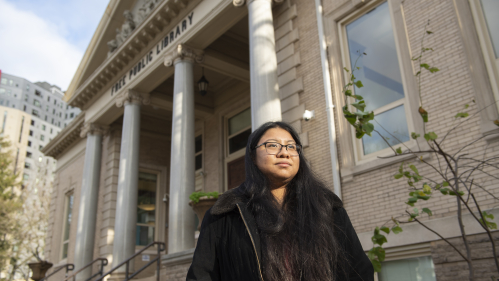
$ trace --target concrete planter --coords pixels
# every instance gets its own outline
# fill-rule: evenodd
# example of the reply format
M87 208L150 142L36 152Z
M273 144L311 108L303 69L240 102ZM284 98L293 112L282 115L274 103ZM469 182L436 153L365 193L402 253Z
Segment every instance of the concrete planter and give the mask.
M48 269L52 267L53 264L49 262L45 261L40 262L28 263L28 265L32 271L32 274L31 279L32 279L36 281L40 280L45 277L45 275Z
M192 207L196 214L199 220L199 223L197 229L200 230L203 219L206 212L207 211L214 205L217 200L217 198L209 197L205 196L200 198L198 203L194 203L193 201L190 201L189 204Z

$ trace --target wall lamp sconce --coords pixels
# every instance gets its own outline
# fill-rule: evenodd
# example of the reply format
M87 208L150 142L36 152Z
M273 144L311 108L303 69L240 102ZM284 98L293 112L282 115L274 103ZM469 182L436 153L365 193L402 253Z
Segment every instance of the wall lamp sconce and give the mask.
M205 96L207 93L207 91L209 84L208 80L205 78L204 73L204 66L202 69L202 76L198 82L197 81L198 85L199 91L201 95L201 96Z

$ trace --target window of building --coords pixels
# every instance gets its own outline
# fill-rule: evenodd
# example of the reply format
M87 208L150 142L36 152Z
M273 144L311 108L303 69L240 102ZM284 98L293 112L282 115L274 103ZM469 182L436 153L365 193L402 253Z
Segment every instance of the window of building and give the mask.
M48 116L45 116L45 121L49 120L48 119Z
M47 100L49 103L50 99L50 96L47 96Z
M495 100L499 102L499 21L497 15L499 12L499 1L491 0L470 0L471 7L474 19L476 24L480 42L482 49L488 74L492 83L491 84ZM499 104L496 105L499 111Z
M33 130L30 130L29 133L30 136L33 136Z
M23 166L27 169L30 169L31 165L30 163L26 162L25 161L25 166Z
M35 95L41 97L42 97L41 92L37 90L35 90Z
M27 102L29 100L29 96L27 95L25 95L24 100L25 101Z
M0 99L0 105L3 105L4 104L4 100L2 99Z
M54 133L53 132L53 128L50 129L50 134Z
M26 155L27 158L31 158L32 157L32 153L31 152L27 152Z
M33 101L33 105L38 107L41 108L41 104L38 100L34 99Z
M28 83L26 86L26 90L28 90L29 92L30 86Z
M411 281L415 280L436 281L436 279L433 262L431 256L424 256L426 257L421 257L398 260L388 261L382 263L382 268L380 273L378 273L378 281Z
M1 78L1 84L6 85L7 85L8 80L5 78Z
M69 243L70 233L70 229L72 218L72 212L74 200L74 197L72 193L67 195L66 194L65 203L64 221L63 226L63 243L62 248L61 259L66 259L68 255Z
M5 93L5 89L1 88L0 89L0 94L4 94Z
M56 112L55 108L54 110L53 108L53 114L57 113Z
M54 119L53 117L51 121L52 125L54 125Z
M225 158L227 173L227 189L235 188L245 180L245 166L244 161L245 149L248 138L251 133L251 109L249 108L226 119L226 160Z
M74 117L74 113L70 113L70 118L73 118Z
M43 146L41 145L39 145L39 150L42 150L43 148Z
M45 131L46 129L46 125L41 124L43 125L41 127L42 131Z
M66 112L65 117L66 120L68 118L68 114Z
M57 100L54 100L54 105L57 105Z
M44 141L44 135L40 135L40 140Z
M34 126L35 125L35 121L33 120L31 120L31 125Z
M409 131L413 131L408 122L407 100L402 79L397 50L388 3L385 2L352 21L343 24L344 38L343 55L346 67L353 70L354 66L361 68L355 71L355 76L363 82L364 88L354 88L355 94L363 96L367 105L365 111L374 111L375 117L374 127L381 133L392 146L410 141ZM372 137L364 136L360 141L353 136L355 143L355 153L358 161L385 153L389 148L385 141L377 134L373 133ZM367 53L367 56L358 57L363 53Z
M26 112L27 108L25 104L23 107L23 111Z
M39 112L37 110L33 109L32 111L32 115L39 117Z
M23 180L26 180L24 181L29 180L29 174L24 173L23 176Z
M137 209L136 241L136 245L144 246L154 241L155 235L156 209L156 194L158 179L158 175L153 173L139 172L139 181Z
M195 169L196 171L202 169L203 165L202 156L203 148L202 135L200 135L195 138Z
M49 106L47 104L46 108L46 112L50 111L49 110Z
M10 105L10 101L8 99L6 102L6 106L9 106Z
M27 143L28 147L31 147L32 142L30 141L28 141L28 145Z

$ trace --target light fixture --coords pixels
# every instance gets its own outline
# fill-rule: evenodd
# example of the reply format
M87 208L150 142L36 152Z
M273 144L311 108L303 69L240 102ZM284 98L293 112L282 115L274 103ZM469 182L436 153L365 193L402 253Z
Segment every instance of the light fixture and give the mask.
M303 115L303 119L306 121L308 121L314 118L315 118L315 112L314 110L310 111L309 110L305 110L304 114Z
M138 208L146 211L151 211L155 210L155 204L140 204L139 203Z
M209 83L205 77L204 74L204 68L202 68L202 76L198 82L199 91L202 96L205 96L207 93L207 91Z

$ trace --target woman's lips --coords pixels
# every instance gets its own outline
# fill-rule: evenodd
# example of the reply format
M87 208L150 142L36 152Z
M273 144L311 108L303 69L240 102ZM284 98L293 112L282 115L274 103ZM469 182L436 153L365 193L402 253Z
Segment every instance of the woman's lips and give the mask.
M291 166L291 164L287 162L279 162L275 165L277 165L281 167L287 167Z

